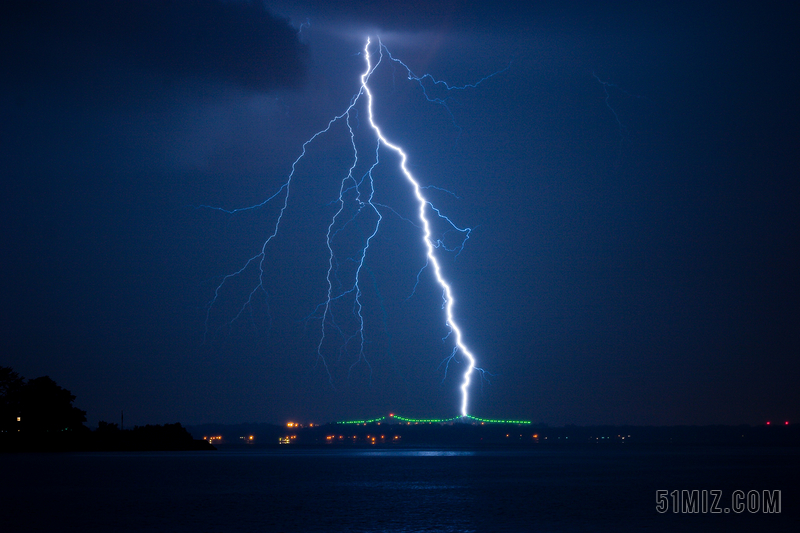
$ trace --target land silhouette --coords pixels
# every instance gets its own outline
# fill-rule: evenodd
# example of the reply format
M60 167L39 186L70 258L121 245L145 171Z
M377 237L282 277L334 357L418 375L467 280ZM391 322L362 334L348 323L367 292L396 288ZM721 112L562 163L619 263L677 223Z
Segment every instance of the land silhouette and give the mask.
M180 424L148 425L125 429L114 423L101 421L93 431L86 426L86 412L74 406L75 396L47 376L26 380L9 367L0 367L0 452L102 451L156 451L211 450L221 447L331 446L336 447L499 446L630 445L644 444L767 446L771 445L800 446L800 426L793 424L722 426L578 426L550 427L545 424L490 423L462 420L439 423L411 423L393 419L387 422L303 424L208 424L186 428Z
M290 423L285 425L263 424L206 424L187 428L196 438L213 439L214 445L221 449L248 447L381 447L397 448L410 447L524 447L539 448L571 446L618 446L657 445L694 446L698 445L767 446L800 446L800 426L779 424L754 426L748 425L672 426L575 426L551 427L545 424L491 423L458 420L447 422L380 422L309 424Z
M97 430L92 431L86 425L86 412L73 405L76 398L70 391L61 387L48 376L27 380L9 367L0 367L0 451L12 452L65 451L140 451L179 450L213 450L214 446L207 441L193 439L190 433L179 423L159 425L136 426L132 429L122 430L117 424L100 421Z

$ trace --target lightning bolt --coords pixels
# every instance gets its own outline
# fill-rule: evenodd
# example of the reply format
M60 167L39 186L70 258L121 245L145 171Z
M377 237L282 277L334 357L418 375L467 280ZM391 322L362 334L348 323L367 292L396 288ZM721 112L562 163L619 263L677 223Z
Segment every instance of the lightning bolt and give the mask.
M317 360L325 368L330 384L334 384L325 350L328 333L335 332L341 339L339 358L354 344L357 355L348 370L348 375L357 364L364 363L373 372L365 353L366 338L360 279L372 241L378 233L385 215L392 214L421 230L425 252L425 264L417 275L417 284L423 270L431 266L437 285L441 287L445 325L450 330L444 340L453 335L454 347L445 361L445 377L450 364L459 354L466 366L461 383L461 416L468 417L469 386L476 371L483 375L484 371L476 366L476 358L464 342L462 331L456 320L454 312L455 300L451 285L444 277L436 251L461 252L473 228L461 228L434 206L423 194L423 190L435 189L457 196L449 191L430 185L422 185L407 168L408 156L402 148L388 139L377 124L373 108L374 97L369 85L370 78L385 56L405 68L409 79L418 82L427 101L444 106L453 119L445 98L430 96L423 82L428 79L434 86L442 86L448 91L472 88L507 69L496 72L471 85L451 86L428 75L418 77L401 61L393 57L379 39L375 64L370 53L371 39L367 38L363 53L367 67L360 77L360 87L344 111L330 120L325 127L314 134L302 146L301 154L293 161L287 180L274 193L261 203L231 210L206 205L198 207L217 210L229 215L260 209L274 200L282 201L272 230L256 254L246 260L239 269L221 278L207 307L205 337L208 336L212 310L230 282L250 270L256 269L259 280L228 325L239 319L252 304L258 293L268 297L265 283L268 245L278 235L284 215L289 205L290 194L297 167L306 154L308 146L339 123L344 123L352 146L352 158L347 172L340 182L338 198L330 203L338 206L327 227L325 240L328 251L325 298L306 318L306 322L320 320L320 337L317 346ZM394 152L400 159L399 170L413 190L418 208L418 223L402 216L390 206L374 201L375 187L373 171L379 165L382 149ZM360 152L353 123L357 121L362 96L366 96L366 108L369 125L375 135L374 148ZM444 234L435 237L431 222L432 216L441 220L450 228L445 233L456 232L462 237L458 246L445 246ZM348 249L347 233L358 223L368 228L360 233L361 243L355 250ZM357 324L353 332L342 324L337 310L346 302Z
M422 193L420 185L406 166L408 156L402 149L388 140L375 122L373 108L373 96L367 84L368 76L371 72L371 57L369 51L370 40L368 37L364 52L367 65L367 70L361 77L362 90L367 94L369 122L380 142L400 156L400 168L404 176L411 184L419 204L419 217L423 227L423 241L427 250L427 259L432 266L437 282L442 288L445 300L446 324L455 334L455 345L451 358L458 352L463 354L467 362L467 368L463 375L463 380L460 388L462 393L461 415L467 417L468 391L472 374L475 369L475 357L463 342L461 330L453 315L453 307L455 302L451 287L443 277L440 265L435 253L435 248L431 231L431 227L426 213L429 203ZM381 44L379 51L383 49Z

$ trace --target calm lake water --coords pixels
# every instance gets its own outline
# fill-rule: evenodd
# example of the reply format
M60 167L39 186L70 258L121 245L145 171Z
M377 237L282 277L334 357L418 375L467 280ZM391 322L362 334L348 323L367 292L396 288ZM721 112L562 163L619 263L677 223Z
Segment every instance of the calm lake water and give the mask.
M122 531L204 532L232 531L418 532L567 531L800 531L800 455L795 448L678 447L599 446L589 447L540 448L520 450L266 450L154 453L0 454L0 531L95 532ZM781 490L781 513L672 513L671 501L668 513L656 512L656 490L722 490L720 508L730 507L734 490Z

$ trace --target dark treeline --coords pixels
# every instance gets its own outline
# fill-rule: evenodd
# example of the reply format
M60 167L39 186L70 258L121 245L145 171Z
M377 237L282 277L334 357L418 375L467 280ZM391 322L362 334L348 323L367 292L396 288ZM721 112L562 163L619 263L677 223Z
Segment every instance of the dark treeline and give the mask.
M91 433L93 437L88 449L100 450L161 451L184 450L210 450L215 448L209 443L201 440L195 440L187 430L180 423L157 425L136 426L131 430L120 430L116 424L111 424L101 421L97 430Z
M138 426L130 430L122 430L115 424L100 421L98 429L92 432L86 425L86 412L74 406L75 396L47 376L27 380L8 367L0 367L0 451L16 451L20 452L37 451L170 450L191 450L214 449L208 442L193 439L190 433L178 423L172 424Z

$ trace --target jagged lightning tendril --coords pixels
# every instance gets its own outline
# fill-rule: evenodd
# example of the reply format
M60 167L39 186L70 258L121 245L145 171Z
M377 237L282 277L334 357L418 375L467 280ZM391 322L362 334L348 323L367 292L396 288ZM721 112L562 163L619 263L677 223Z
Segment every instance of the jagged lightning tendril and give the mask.
M604 99L606 106L612 114L618 126L620 135L620 143L624 142L628 136L628 128L623 123L616 109L611 104L611 88L632 99L650 101L647 97L638 94L634 94L623 89L616 84L602 80L593 70L592 75L595 79L603 88L605 99Z
M447 111L450 116L454 126L459 130L459 138L462 132L461 128L457 123L455 117L447 104L448 97L443 98L430 95L425 85L425 80L429 81L433 87L443 87L446 92L465 90L472 88L476 88L484 82L508 70L512 64L510 62L505 68L492 73L482 78L474 83L458 86L449 84L442 80L438 80L431 75L426 73L422 76L418 76L402 61L392 56L388 49L380 43L381 54L385 50L388 57L394 62L402 66L406 71L408 80L416 81L419 85L426 99L430 102L442 105Z
M392 214L422 231L426 253L425 263L418 273L413 295L423 271L430 266L442 291L442 307L448 332L442 342L453 336L455 343L451 352L442 362L446 376L450 363L460 354L467 366L461 382L461 416L468 417L468 394L473 372L485 373L475 365L475 357L464 343L461 330L454 316L454 299L450 285L443 276L436 250L460 254L474 228L460 227L433 205L423 194L423 190L433 189L458 197L455 193L432 185L422 185L407 168L407 155L401 147L388 141L377 124L373 111L373 94L368 85L370 77L382 62L384 52L394 63L404 66L409 79L418 82L427 101L443 105L454 120L445 98L431 96L424 83L427 79L434 87L442 87L447 91L473 88L509 68L495 72L473 84L452 86L429 75L418 77L401 61L393 57L378 39L378 58L373 66L370 53L371 39L367 38L364 50L366 69L360 77L360 87L343 113L332 118L323 129L311 136L302 146L301 154L293 161L287 180L263 202L246 207L229 209L204 205L198 207L216 210L231 215L259 209L280 198L282 203L273 228L257 254L247 259L241 268L222 277L206 310L206 338L212 310L226 285L249 269L257 267L258 281L237 313L227 324L231 325L251 306L257 294L268 295L265 284L268 245L278 235L284 214L288 208L291 188L298 164L305 157L308 146L319 137L327 133L338 123L344 122L352 146L351 162L339 185L338 197L327 205L336 207L325 232L325 240L328 251L325 298L305 319L320 321L320 338L317 344L317 362L323 365L333 387L333 380L328 362L323 354L328 333L341 337L340 357L354 346L358 356L348 369L348 375L357 364L364 363L372 374L372 368L365 354L365 345L368 341L365 332L360 275L365 268L365 262L372 240L377 234L385 214ZM405 217L389 205L374 200L375 186L373 171L379 165L382 147L395 152L400 158L399 169L412 187L418 204L418 222ZM359 121L357 105L365 94L369 126L375 132L374 149L360 153L356 137ZM355 252L347 250L346 232L357 223L368 226ZM355 320L355 332L347 332L334 308L340 309L341 302L351 302L351 313ZM443 221L448 229L438 236L434 236L430 217ZM460 244L444 243L450 233L460 235Z
M605 102L606 106L612 114L619 128L620 142L624 141L627 135L628 129L622 122L616 110L610 104L611 95L609 91L610 87L619 89L622 93L629 94L616 86L615 84L602 80L597 76L595 72L592 72L593 77L600 83L603 88L605 95Z

